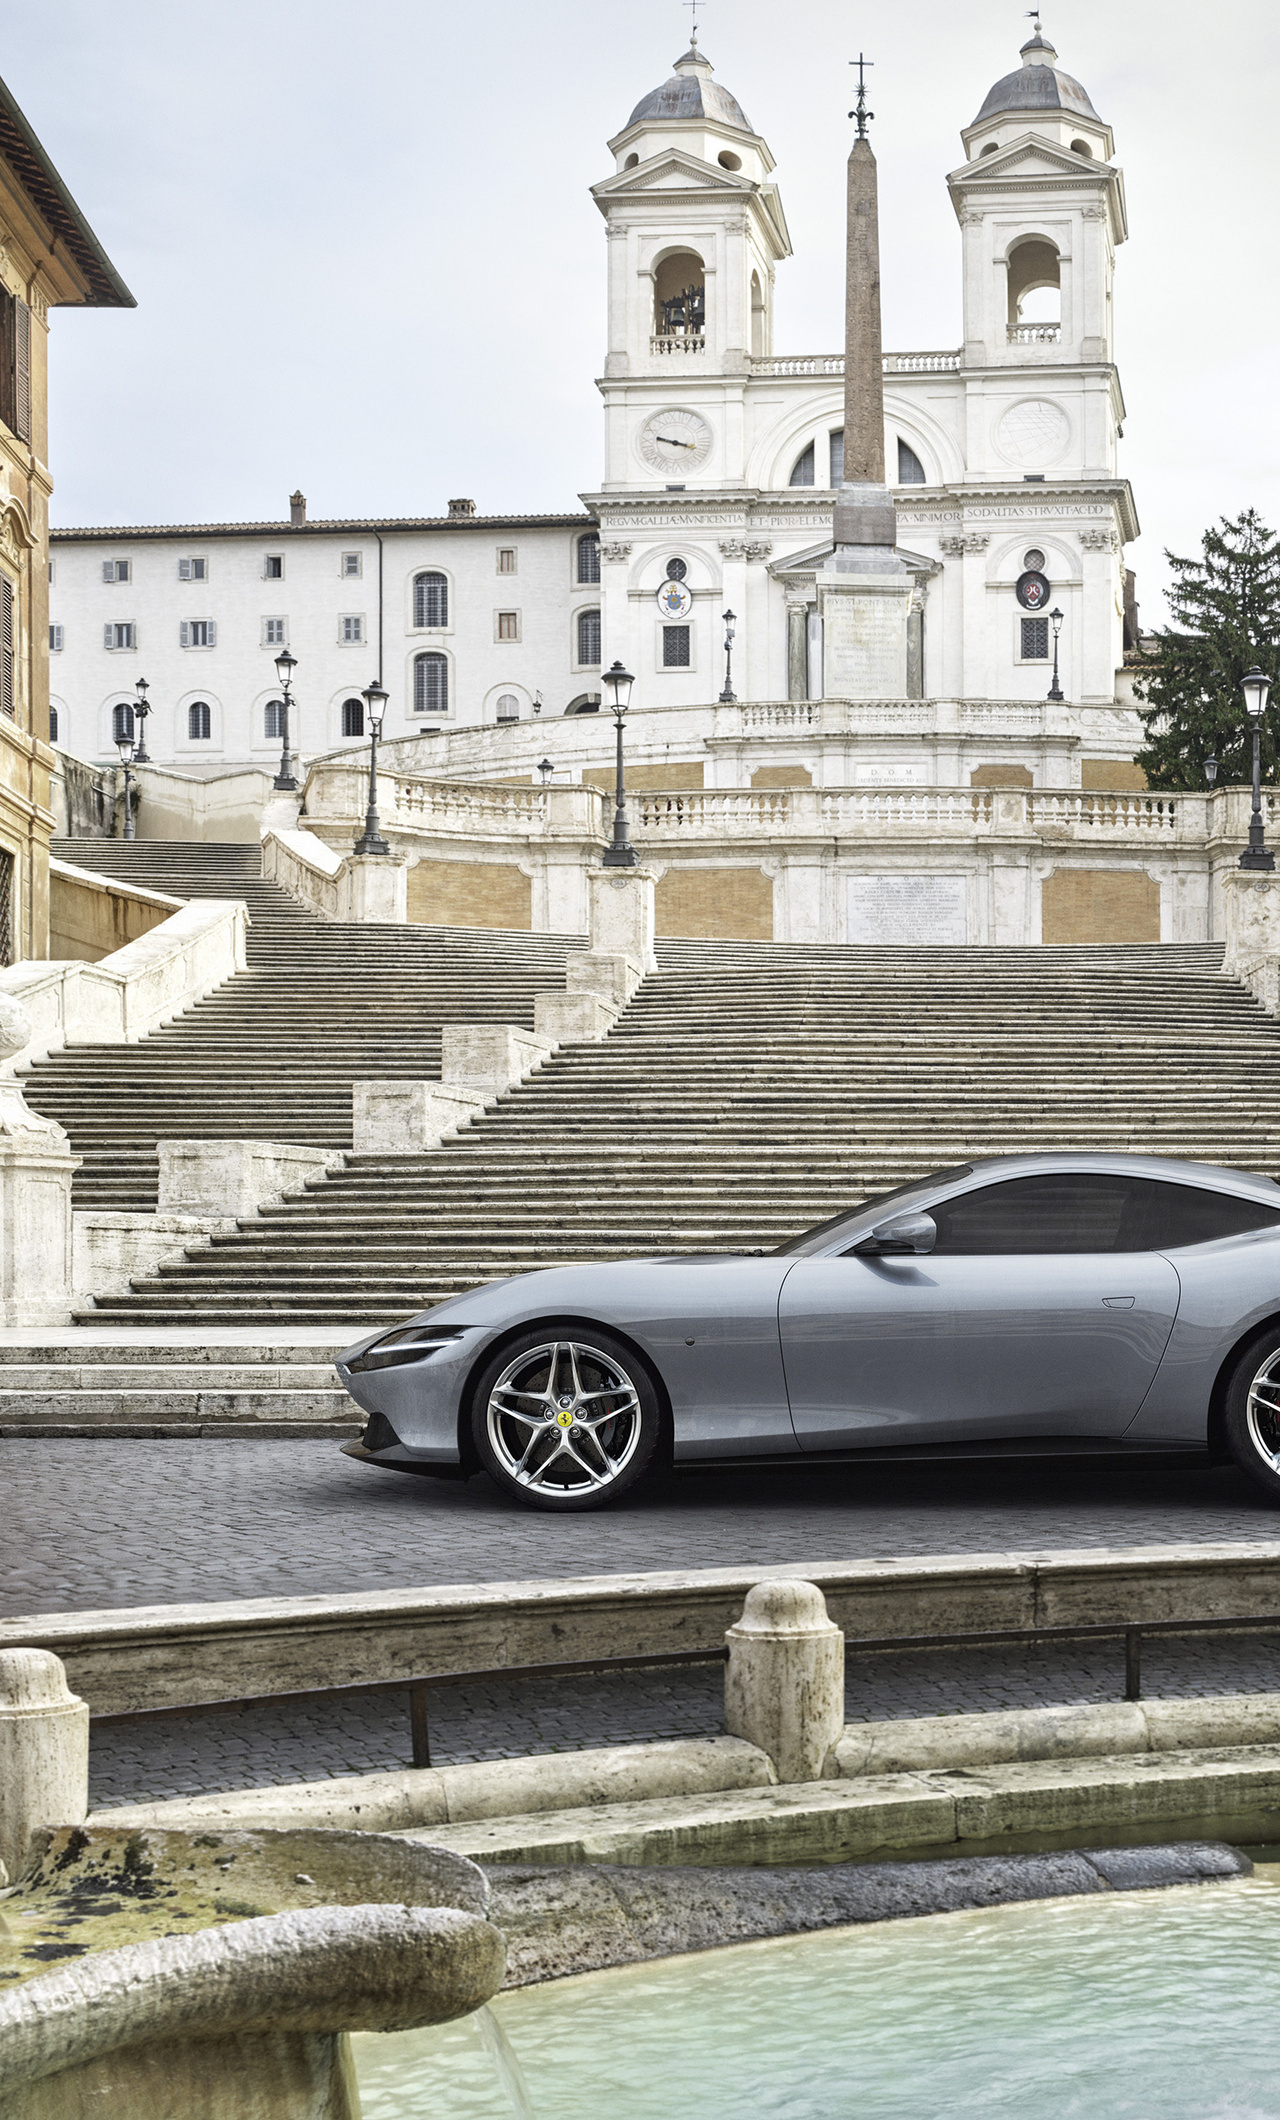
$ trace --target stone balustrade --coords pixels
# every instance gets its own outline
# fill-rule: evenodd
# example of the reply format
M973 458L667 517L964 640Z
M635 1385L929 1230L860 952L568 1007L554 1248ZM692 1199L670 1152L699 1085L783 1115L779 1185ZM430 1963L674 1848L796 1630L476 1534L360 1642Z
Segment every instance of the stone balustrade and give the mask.
M757 356L751 359L751 374L756 377L817 376L843 377L844 371L844 354L823 355ZM883 373L944 373L958 371L961 365L961 350L913 352L887 352L882 355Z

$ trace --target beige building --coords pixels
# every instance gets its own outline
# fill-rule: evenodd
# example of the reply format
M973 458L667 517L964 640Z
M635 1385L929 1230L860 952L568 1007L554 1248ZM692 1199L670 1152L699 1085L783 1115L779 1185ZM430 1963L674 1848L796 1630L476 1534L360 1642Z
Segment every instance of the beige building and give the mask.
M49 955L50 769L57 763L49 742L48 508L52 484L48 468L47 373L48 310L55 305L135 306L130 295L7 88L0 81L0 964Z

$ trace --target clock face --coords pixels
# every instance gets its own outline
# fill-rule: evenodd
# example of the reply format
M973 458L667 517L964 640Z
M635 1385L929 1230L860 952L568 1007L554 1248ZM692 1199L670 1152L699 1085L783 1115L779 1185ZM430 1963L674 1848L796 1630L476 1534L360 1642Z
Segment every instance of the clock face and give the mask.
M674 478L682 478L688 472L698 469L708 459L713 443L712 431L699 414L687 410L671 410L652 414L642 425L636 438L639 455L651 469Z

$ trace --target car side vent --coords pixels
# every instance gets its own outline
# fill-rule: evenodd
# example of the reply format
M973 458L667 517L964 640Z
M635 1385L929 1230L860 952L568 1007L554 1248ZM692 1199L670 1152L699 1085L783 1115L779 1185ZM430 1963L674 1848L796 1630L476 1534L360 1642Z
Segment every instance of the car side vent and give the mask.
M374 1453L399 1447L400 1439L385 1416L379 1412L373 1412L369 1416L361 1441L364 1448Z

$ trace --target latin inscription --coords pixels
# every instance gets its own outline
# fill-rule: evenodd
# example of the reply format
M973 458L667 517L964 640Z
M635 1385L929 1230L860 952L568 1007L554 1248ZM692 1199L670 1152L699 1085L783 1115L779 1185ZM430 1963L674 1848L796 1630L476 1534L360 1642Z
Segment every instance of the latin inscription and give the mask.
M966 943L966 878L962 875L895 875L883 874L848 877L848 938L850 942L925 946Z

